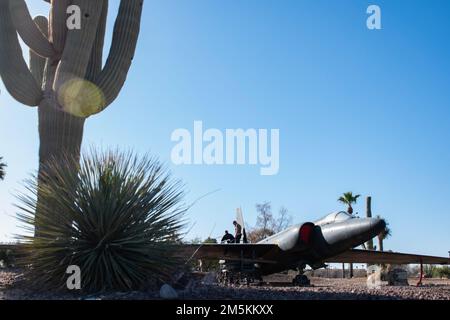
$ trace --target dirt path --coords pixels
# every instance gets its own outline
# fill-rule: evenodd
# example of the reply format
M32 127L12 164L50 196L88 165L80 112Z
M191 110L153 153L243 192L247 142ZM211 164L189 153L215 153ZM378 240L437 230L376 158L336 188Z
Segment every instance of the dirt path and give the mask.
M424 287L415 287L416 279L411 279L409 287L388 287L383 285L378 289L368 289L365 278L344 279L311 278L312 287L302 288L291 286L282 276L270 278L271 283L256 287L238 286L230 287L214 284L209 285L194 283L188 290L178 290L179 299L248 299L267 300L271 299L292 300L329 300L388 300L411 299L444 300L450 300L450 280L432 279L424 279ZM17 270L0 270L0 299L87 299L158 299L158 292L117 292L92 296L83 296L67 294L57 294L49 292L34 292L28 289L25 283L21 279L21 273Z

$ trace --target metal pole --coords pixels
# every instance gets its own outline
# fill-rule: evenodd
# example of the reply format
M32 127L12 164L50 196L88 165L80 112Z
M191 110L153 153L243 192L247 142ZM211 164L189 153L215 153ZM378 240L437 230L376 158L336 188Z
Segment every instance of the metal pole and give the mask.
M419 280L416 286L422 286L422 282L424 274L423 267L423 262L421 258L420 260L420 275Z

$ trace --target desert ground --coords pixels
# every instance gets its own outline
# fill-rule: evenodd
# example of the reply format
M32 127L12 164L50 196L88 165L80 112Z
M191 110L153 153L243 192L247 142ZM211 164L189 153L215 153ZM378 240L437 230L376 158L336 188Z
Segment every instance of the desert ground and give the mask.
M343 279L335 279L311 277L311 287L302 288L293 286L289 283L286 275L280 274L265 278L264 284L259 286L248 286L244 285L232 286L226 286L215 283L213 274L195 274L184 286L175 287L179 299L234 299L269 300L273 299L290 300L403 300L450 300L450 279L424 279L422 287L416 287L417 279L409 279L410 286L398 287L388 287L384 282L379 289L368 289L365 278ZM122 299L127 300L160 299L159 290L134 291L130 292L115 292L92 295L71 294L67 293L38 292L28 289L26 282L22 280L22 275L19 269L2 269L0 273L0 300L19 300L28 299L33 300L40 299L52 300L59 299L82 300L113 300Z

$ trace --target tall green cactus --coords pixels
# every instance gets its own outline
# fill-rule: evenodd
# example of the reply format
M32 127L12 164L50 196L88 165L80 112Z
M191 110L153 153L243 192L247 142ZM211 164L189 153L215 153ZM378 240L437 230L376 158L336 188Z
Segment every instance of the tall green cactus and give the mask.
M40 169L49 158L57 158L66 153L79 160L85 119L94 114L101 112L115 100L123 86L134 55L140 27L143 0L121 0L118 15L115 22L112 43L106 64L102 67L102 56L108 7L108 0L44 0L51 3L51 9L48 20L41 15L32 20L25 0L0 0L0 75L7 90L15 99L25 105L38 107L40 147L39 152ZM81 10L81 28L72 30L67 28L67 10L69 5L77 5ZM28 66L24 60L17 34L30 49L30 62Z

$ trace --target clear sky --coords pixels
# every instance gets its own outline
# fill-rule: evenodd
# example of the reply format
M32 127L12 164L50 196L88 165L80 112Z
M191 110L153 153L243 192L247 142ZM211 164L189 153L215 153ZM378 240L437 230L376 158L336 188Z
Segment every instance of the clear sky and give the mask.
M106 111L89 119L85 128L84 145L132 147L139 152L150 151L169 163L173 145L169 135L177 128L192 129L194 120L201 120L206 128L280 128L280 172L274 176L259 176L259 166L171 166L175 176L183 179L189 188L188 202L219 188L221 190L198 202L187 215L193 225L188 237L220 236L225 228L231 229L236 207L241 206L247 223L254 225L256 217L255 204L270 200L275 210L286 205L296 222L315 220L333 210L346 209L336 201L342 192L350 191L373 197L373 212L387 218L394 236L386 242L385 249L446 256L450 246L450 89L449 1L360 1L196 0L145 0L141 35L133 65L120 97ZM13 101L0 83L0 153L8 163L6 180L0 183L0 239L6 239L17 230L13 207L15 190L22 188L20 182L36 169L38 158L37 111ZM382 30L371 31L366 28L366 10L369 4L378 4L382 11ZM43 2L30 1L32 14L43 13L49 8ZM109 24L111 28L118 1L112 0ZM354 208L364 215L364 198Z

